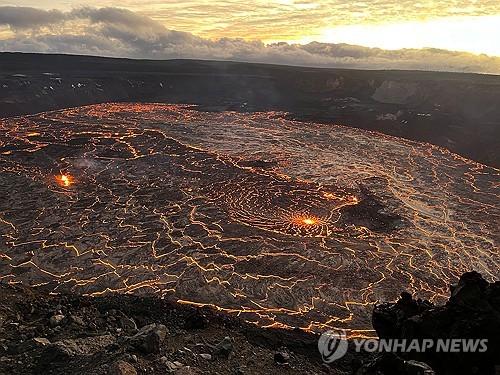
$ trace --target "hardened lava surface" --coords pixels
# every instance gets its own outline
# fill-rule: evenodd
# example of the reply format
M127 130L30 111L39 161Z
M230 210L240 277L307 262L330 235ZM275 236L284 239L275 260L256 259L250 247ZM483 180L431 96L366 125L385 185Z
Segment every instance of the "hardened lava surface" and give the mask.
M67 291L95 296L107 293L153 293L197 306L207 306L238 315L263 326L296 327L317 331L330 327L346 328L354 335L371 335L371 309L375 301L395 299L403 289L439 303L448 293L447 286L463 272L473 269L494 280L499 276L499 171L460 157L434 146L412 142L363 130L287 120L284 113L200 112L193 106L148 104L105 104L0 120L0 278L5 282L27 284L56 292Z

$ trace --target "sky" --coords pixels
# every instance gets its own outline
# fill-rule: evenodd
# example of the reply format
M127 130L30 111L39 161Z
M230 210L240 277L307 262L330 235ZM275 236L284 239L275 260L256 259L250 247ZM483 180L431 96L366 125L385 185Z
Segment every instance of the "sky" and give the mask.
M225 0L221 1L207 0L102 0L98 1L50 0L0 0L0 50L97 54L108 56L156 58L174 58L181 57L265 62L298 65L355 67L372 69L389 68L487 72L500 74L500 0L369 0L365 1L317 0Z

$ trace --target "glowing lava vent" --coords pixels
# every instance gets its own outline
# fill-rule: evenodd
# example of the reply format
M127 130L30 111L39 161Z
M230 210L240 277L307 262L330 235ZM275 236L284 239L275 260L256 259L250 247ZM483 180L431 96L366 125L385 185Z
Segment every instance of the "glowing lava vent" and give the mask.
M68 187L70 186L74 183L74 179L71 175L67 174L62 174L57 176L56 175L56 180L59 185L64 187Z

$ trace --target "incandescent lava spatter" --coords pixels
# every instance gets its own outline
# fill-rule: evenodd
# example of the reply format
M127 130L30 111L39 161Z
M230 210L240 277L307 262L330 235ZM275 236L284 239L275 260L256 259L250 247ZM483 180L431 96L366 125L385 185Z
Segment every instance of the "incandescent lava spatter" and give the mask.
M284 113L200 112L194 106L149 104L103 104L0 120L0 277L4 282L23 283L42 288L93 295L108 293L158 293L195 306L210 306L264 326L297 327L318 331L334 326L348 329L352 335L371 335L371 309L375 301L395 299L403 289L438 302L447 295L447 285L472 268L493 280L499 275L498 225L499 171L457 156L437 147L346 127L287 121Z

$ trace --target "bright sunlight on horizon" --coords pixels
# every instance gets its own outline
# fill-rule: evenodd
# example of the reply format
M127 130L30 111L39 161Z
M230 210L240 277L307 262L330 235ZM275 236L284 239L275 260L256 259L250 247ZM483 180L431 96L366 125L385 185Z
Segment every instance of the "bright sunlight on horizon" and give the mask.
M316 41L327 43L344 43L382 49L393 50L413 48L417 49L426 48L435 48L467 52L478 54L486 54L492 56L500 56L500 43L492 43L493 36L500 35L500 15L493 16L452 17L421 21L416 21L396 23L370 24L351 25L326 28L318 35L313 37L308 36L294 40L289 40L288 42L304 44ZM272 40L268 42L280 42L277 40Z
M24 52L61 53L152 59L171 59L176 58L224 60L319 67L337 67L367 69L407 69L485 73L500 74L500 44L497 39L500 34L500 2L491 0L421 0L416 2L408 0L349 1L339 0L255 0L250 2L241 0L144 0L91 0L83 3L79 0L0 0L0 51Z

